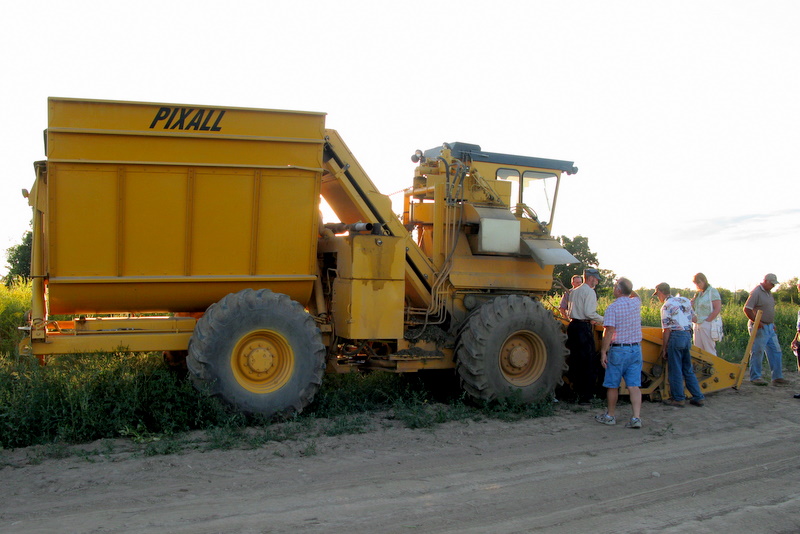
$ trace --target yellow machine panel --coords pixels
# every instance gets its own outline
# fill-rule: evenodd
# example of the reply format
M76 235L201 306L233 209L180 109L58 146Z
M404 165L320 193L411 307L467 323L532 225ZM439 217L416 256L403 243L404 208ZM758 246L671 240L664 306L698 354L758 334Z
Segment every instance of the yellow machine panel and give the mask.
M368 234L355 234L351 236L322 240L320 244L320 251L334 253L338 256L338 278L356 279L403 280L405 271L405 239L401 237L372 235Z
M321 240L320 251L337 255L337 275L333 285L332 307L335 331L338 336L354 339L397 339L403 336L405 285L405 239L401 237L355 234L350 236Z
M332 307L334 315L335 333L339 336L351 339L397 339L403 336L404 281L388 280L338 279L334 280Z
M138 162L145 161L175 164L198 163L232 165L304 165L318 168L320 156L317 150L324 137L324 113L171 104L109 101L96 101L50 97L48 101L47 155L49 161L80 158L104 161ZM164 143L156 138L171 139ZM273 143L272 149L265 143Z
M130 311L202 311L228 293L247 288L268 288L285 293L301 303L308 301L316 274L316 247L325 114L227 108L50 99L47 138L48 163L35 187L46 190L38 202L45 245L42 265L48 276L50 313L68 313Z

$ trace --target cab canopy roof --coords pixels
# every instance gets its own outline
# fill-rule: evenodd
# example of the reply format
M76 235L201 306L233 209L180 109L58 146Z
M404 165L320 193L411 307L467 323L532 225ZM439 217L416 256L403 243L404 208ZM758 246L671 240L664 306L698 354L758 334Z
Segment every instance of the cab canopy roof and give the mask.
M427 150L423 153L426 159L434 159L440 156L444 150L449 149L453 157L463 161L471 161L514 166L559 170L571 175L578 173L578 168L574 166L574 162L560 160L522 156L482 151L479 145L461 142L446 143L439 147Z

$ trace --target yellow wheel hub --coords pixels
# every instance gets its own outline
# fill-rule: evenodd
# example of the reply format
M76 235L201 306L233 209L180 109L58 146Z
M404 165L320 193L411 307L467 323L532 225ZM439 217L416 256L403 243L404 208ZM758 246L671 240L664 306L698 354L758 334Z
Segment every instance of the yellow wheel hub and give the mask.
M506 339L501 348L499 358L499 364L504 378L513 385L520 387L532 384L541 376L545 369L547 360L547 353L545 345L539 336L529 331L519 331L512 334Z
M259 330L248 333L238 341L231 354L231 364L234 377L239 384L249 391L256 393L268 393L278 390L288 382L293 372L294 364L294 355L290 345L283 336L273 331L265 330Z

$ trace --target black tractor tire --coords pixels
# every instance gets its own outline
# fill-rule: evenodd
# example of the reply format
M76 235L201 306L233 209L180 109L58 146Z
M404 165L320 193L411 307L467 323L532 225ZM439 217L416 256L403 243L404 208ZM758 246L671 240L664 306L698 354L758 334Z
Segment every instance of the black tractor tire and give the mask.
M320 332L311 317L302 306L285 295L265 289L257 290L247 289L234 294L229 294L211 306L198 321L190 341L187 365L193 384L201 391L206 391L245 414L258 414L266 417L291 415L302 411L313 399L321 384L325 368L325 351Z
M463 328L456 347L457 369L463 390L476 401L517 400L524 402L534 402L546 398L561 380L564 369L567 350L565 344L566 337L557 321L539 302L527 296L507 295L498 297L484 304L467 319L467 326Z

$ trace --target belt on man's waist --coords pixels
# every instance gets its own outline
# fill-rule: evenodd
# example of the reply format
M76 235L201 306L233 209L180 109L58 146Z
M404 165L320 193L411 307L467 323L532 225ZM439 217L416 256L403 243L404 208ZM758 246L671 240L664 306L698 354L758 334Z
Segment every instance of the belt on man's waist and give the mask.
M582 319L572 318L571 321L573 321L589 323L592 321L588 319Z
M636 346L640 345L639 344L639 342L635 342L637 343L612 343L611 346L616 347Z

